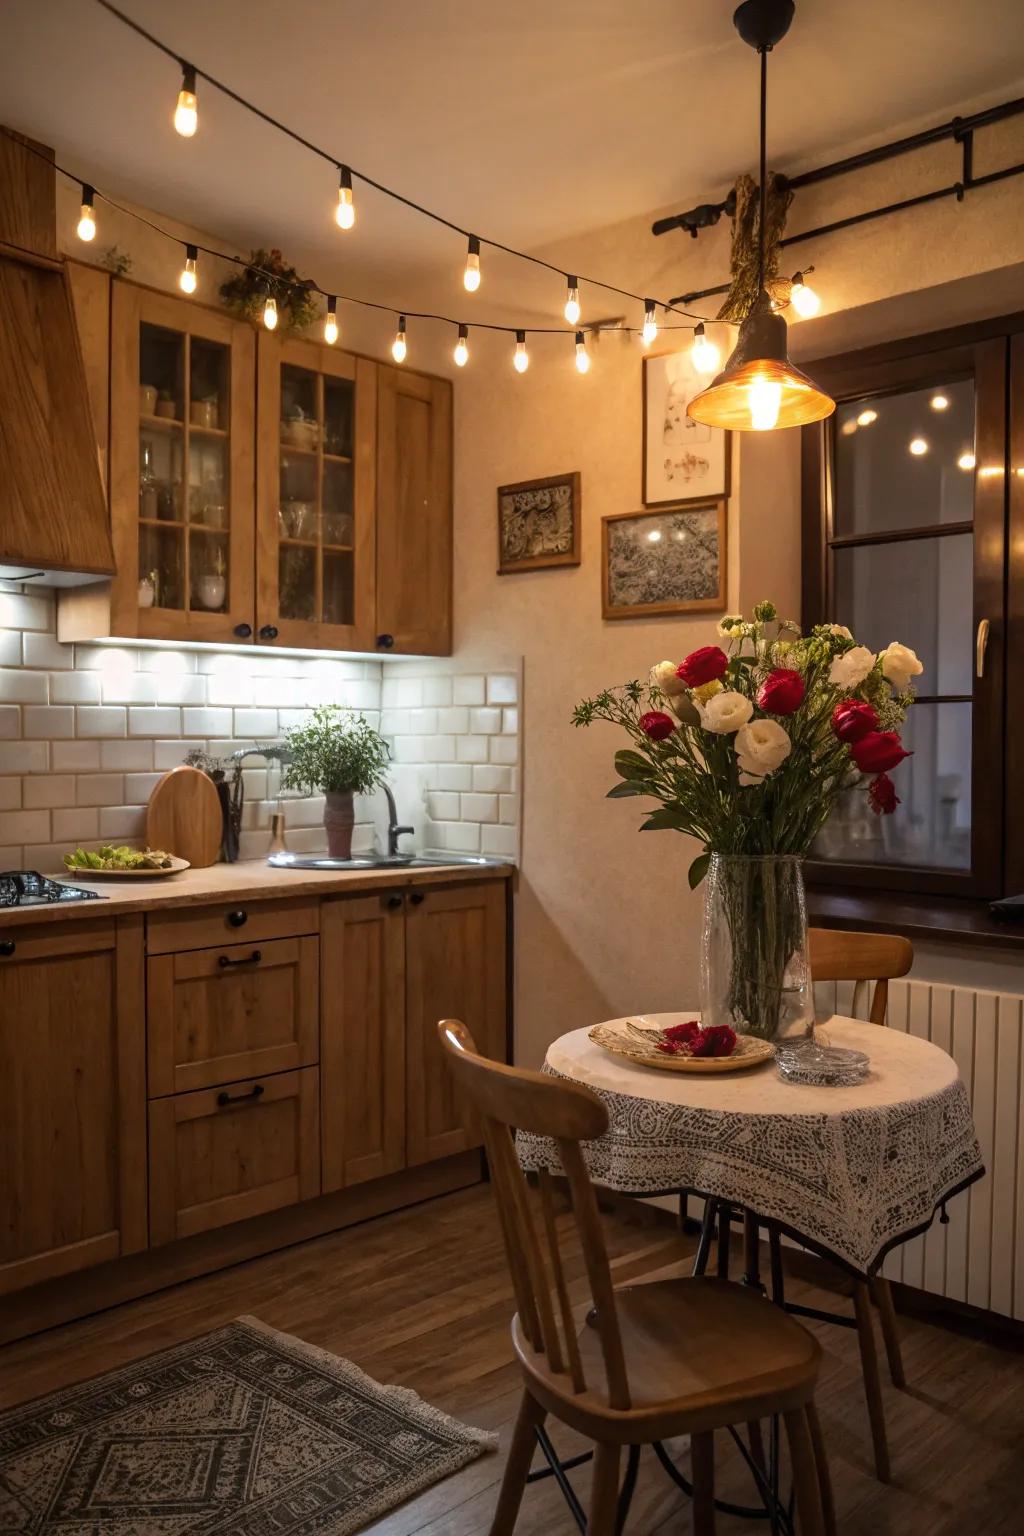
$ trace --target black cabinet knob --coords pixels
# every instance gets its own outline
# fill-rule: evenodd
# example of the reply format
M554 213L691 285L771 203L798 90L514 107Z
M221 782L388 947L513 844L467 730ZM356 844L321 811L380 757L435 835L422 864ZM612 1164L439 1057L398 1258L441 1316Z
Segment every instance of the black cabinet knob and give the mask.
M377 636L377 644L379 648L390 649L394 647L394 636L388 633L382 633Z
M10 957L15 953L16 947L15 941L8 939L0 940L0 957Z
M414 905L419 905L425 900L425 893L421 891L413 891L410 895L409 900Z
M248 919L248 913L243 909L235 909L227 913L227 921L230 926L237 928L244 926Z
M251 637L253 631L250 624L243 622L235 626L233 631L236 637L243 639Z
M273 625L267 624L261 627L259 631L259 639L271 641L277 639L279 631L277 627Z
M403 897L396 893L388 896L386 900L386 904L389 909L394 910L400 908L403 904Z

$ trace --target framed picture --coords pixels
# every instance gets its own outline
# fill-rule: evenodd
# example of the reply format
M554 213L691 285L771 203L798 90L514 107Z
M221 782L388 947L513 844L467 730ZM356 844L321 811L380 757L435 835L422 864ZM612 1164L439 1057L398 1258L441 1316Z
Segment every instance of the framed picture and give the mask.
M602 519L603 618L616 619L722 610L726 603L726 500L722 498L702 504L615 515Z
M694 421L685 414L687 405L709 382L692 367L689 351L643 358L643 501L645 506L701 502L730 495L730 433Z
M498 520L498 575L545 568L580 565L580 473L575 472L498 487L497 494Z

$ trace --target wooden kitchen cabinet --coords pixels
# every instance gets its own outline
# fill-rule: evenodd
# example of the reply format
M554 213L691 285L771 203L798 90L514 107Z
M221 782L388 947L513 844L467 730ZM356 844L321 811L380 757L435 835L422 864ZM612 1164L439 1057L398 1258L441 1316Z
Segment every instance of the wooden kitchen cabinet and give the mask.
M0 1115L0 1293L6 1293L144 1249L147 1243L146 1184L144 991L141 917L123 917L116 923L84 920L64 925L42 924L0 932L0 1081L4 1088Z

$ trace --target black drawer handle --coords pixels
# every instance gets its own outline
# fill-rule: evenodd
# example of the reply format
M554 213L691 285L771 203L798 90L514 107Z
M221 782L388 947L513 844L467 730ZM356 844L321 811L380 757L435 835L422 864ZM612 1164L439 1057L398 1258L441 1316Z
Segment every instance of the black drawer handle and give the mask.
M0 957L10 957L15 953L16 947L15 941L8 939L0 941Z
M227 921L230 926L237 928L244 926L247 921L248 915L244 909L236 909L228 912L227 917Z
M241 639L246 639L252 636L252 626L246 622L242 622L234 627L234 632L235 636Z
M261 961L262 957L261 950L255 949L250 955L241 957L237 959L233 959L225 955L221 955L218 960L218 963L221 968L244 965L257 964Z
M421 891L413 891L408 898L413 905L420 905L425 899L425 893Z
M263 640L275 640L278 636L279 630L275 625L266 624L261 627L259 631L259 638Z
M387 897L386 904L389 909L395 910L401 907L403 903L403 897L398 894L392 894Z
M395 643L394 636L389 633L382 633L377 636L377 644L379 648L389 649L393 648Z
M233 1103L241 1103L259 1099L264 1093L264 1084L256 1083L249 1092L233 1096L224 1090L217 1094L217 1103L218 1107L224 1107Z

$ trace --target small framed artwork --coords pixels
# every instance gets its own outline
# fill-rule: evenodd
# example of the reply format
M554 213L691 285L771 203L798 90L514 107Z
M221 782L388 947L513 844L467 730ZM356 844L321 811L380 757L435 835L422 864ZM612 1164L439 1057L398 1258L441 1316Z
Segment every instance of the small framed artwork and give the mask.
M575 472L498 487L497 495L498 525L498 574L508 574L545 568L580 565L580 473Z
M602 519L603 583L603 618L617 619L723 610L726 602L726 500L722 498L702 504L621 514Z
M709 427L686 416L687 403L706 386L709 380L694 369L688 351L643 358L643 501L645 506L699 502L730 495L730 434L723 429Z

